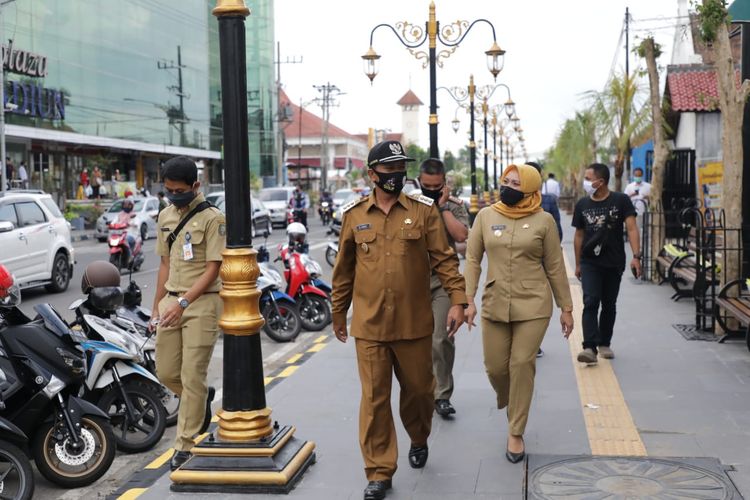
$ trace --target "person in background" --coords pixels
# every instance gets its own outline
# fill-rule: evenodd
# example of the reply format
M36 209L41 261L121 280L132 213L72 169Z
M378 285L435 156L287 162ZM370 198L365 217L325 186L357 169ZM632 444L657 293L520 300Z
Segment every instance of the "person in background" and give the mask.
M160 212L165 208L166 208L168 204L165 198L165 194L163 191L159 191L157 197L158 195L159 203L159 212Z
M80 176L80 182L82 186L83 186L85 190L89 185L89 176L88 169L84 168L81 173Z
M624 245L624 225L627 229L628 238L633 254L630 266L634 276L639 279L641 272L640 239L636 219L636 210L627 194L610 191L608 187L610 176L609 166L595 162L586 169L583 184L586 195L576 203L572 224L576 229L574 244L576 264L576 277L582 281L584 308L582 316L583 339L583 349L577 356L578 361L584 363L596 363L598 354L605 359L614 359L611 343L616 315L616 304L626 260Z
M13 164L10 158L6 156L5 160L6 176L7 186L9 190L12 185L12 181L14 178L15 169Z
M430 286L432 297L432 308L434 323L432 342L433 371L436 379L435 396L435 412L444 418L457 413L450 400L454 389L454 384L452 372L455 356L455 338L448 336L444 327L451 304L450 298L444 289L437 274L433 271L431 275ZM423 161L420 166L419 182L423 195L433 200L438 207L445 230L448 242L455 251L457 243L465 242L468 236L469 216L461 199L452 197L446 180L444 163L438 159L430 158Z
M552 295L561 311L560 320L563 336L568 338L573 328L573 305L560 242L553 218L541 208L541 175L530 165L511 165L506 168L500 181L500 201L481 210L477 215L469 235L465 271L467 297L469 304L466 313L469 330L473 327L477 311L474 298L480 290L479 284L483 257L487 255L487 274L482 294L481 326L485 369L496 396L498 410L507 407L508 431L506 458L512 463L519 463L525 456L524 434L533 396L537 352L547 331L552 313Z
M131 226L133 226L132 218L132 214L134 207L134 201L130 198L126 198L122 203L120 211L116 220L117 224L124 224L128 226L127 231L127 241L132 254L135 248L136 240L135 236L131 232Z
M28 175L25 164L25 161L22 160L19 166L18 171L20 183L20 187L23 189L28 189Z
M306 193L302 189L300 185L297 185L290 201L290 206L294 213L294 219L307 227L307 212L310 205L309 199Z
M642 168L638 167L633 170L633 181L626 186L624 193L629 196L631 201L635 207L639 217L642 216L648 206L650 198L651 184L644 180L644 173Z
M95 200L101 198L100 191L102 184L102 174L98 166L95 166L92 172L91 184L92 190L92 196Z

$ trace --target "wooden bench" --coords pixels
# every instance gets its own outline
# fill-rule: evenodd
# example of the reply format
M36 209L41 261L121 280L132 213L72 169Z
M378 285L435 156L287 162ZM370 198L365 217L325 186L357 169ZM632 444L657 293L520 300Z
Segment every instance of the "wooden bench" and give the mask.
M720 337L719 342L723 343L726 339L736 337L744 337L748 348L750 351L750 294L746 280L736 280L726 284L719 292L714 308L714 315L716 320L724 332L724 335ZM742 328L738 328L730 323L730 318L735 320ZM730 295L730 291L737 287L737 292Z
M665 246L660 252L656 260L656 269L661 279L660 283L669 282L675 292L671 298L676 301L686 297L701 298L709 286L719 284L716 276L722 271L719 265L714 263L715 273L711 272L711 260L706 255L709 248L712 252L714 261L718 261L722 258L723 237L719 233L707 230L704 234L704 241L701 248L698 247L698 233L695 228L691 228L685 242L685 246L673 244ZM703 254L700 264L695 256L700 253L701 249Z

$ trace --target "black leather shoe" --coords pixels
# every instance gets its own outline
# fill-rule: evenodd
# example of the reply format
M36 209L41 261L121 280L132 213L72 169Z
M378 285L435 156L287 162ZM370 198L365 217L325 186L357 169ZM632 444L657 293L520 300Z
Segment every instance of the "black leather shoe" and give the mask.
M391 489L392 485L391 480L382 480L380 481L369 481L367 486L364 491L364 500L381 500L385 498L387 490Z
M215 396L215 388L209 385L207 395L205 415L203 423L198 433L198 434L202 434L206 432L211 422L212 414L211 405Z
M416 469L424 467L427 461L428 457L428 448L426 444L425 446L421 447L417 447L411 446L408 454L409 462L411 467Z
M170 461L170 470L174 471L183 465L187 460L191 458L192 454L187 451L175 451Z
M448 417L448 416L456 413L455 409L452 405L449 400L445 399L439 399L435 401L435 409L436 413L442 417Z

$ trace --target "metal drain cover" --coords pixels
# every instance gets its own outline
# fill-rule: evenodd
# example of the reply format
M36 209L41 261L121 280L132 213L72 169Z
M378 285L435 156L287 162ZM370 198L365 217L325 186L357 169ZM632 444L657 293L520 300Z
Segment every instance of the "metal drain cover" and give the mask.
M544 455L529 455L526 499L561 499L572 500L619 499L625 500L648 499L680 500L685 499L720 500L742 500L741 496L725 473L725 468L717 459L584 456L567 457Z

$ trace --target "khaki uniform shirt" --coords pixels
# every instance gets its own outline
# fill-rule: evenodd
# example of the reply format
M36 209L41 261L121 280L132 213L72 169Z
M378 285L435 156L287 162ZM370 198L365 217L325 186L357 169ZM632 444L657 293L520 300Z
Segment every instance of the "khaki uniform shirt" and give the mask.
M469 221L469 215L464 205L463 201L451 195L445 205L448 209L458 221L468 228L470 224ZM436 273L433 271L431 278L431 289L434 289L442 285ZM448 231L446 226L446 235L449 244L454 251L456 251L456 243ZM444 227L445 225L444 220L443 219ZM441 215L441 221L442 219L442 213Z
M350 304L355 302L351 329L353 337L377 341L390 341L421 338L433 334L433 315L431 307L430 272L434 269L454 305L466 303L465 282L458 269L458 257L448 244L444 226L439 213L432 200L420 194L410 195L401 194L387 216L376 206L374 191L370 196L350 203L345 207L339 243L339 251L333 273L332 301L334 321L344 323Z
M195 214L181 230L169 251L168 236L177 226L181 220L185 216L197 205L205 200L204 194L199 194L183 212L179 211L175 206L171 205L163 209L158 216L158 230L156 252L159 256L169 256L170 261L169 274L165 287L168 292L182 293L187 291L206 270L205 263L209 261L221 261L225 243L226 228L224 215L215 207L211 207ZM218 292L221 287L221 281L219 277L207 288L206 292ZM193 258L186 261L184 253L184 245L189 241L192 247Z
M552 216L542 211L517 219L510 219L487 206L478 213L469 235L467 250L465 271L467 295L476 297L481 271L481 263L485 252L488 258L488 270L482 298L482 317L494 321L502 322L521 321L550 317L552 312L552 300L550 288L557 304L562 310L572 310L572 300L556 224Z

